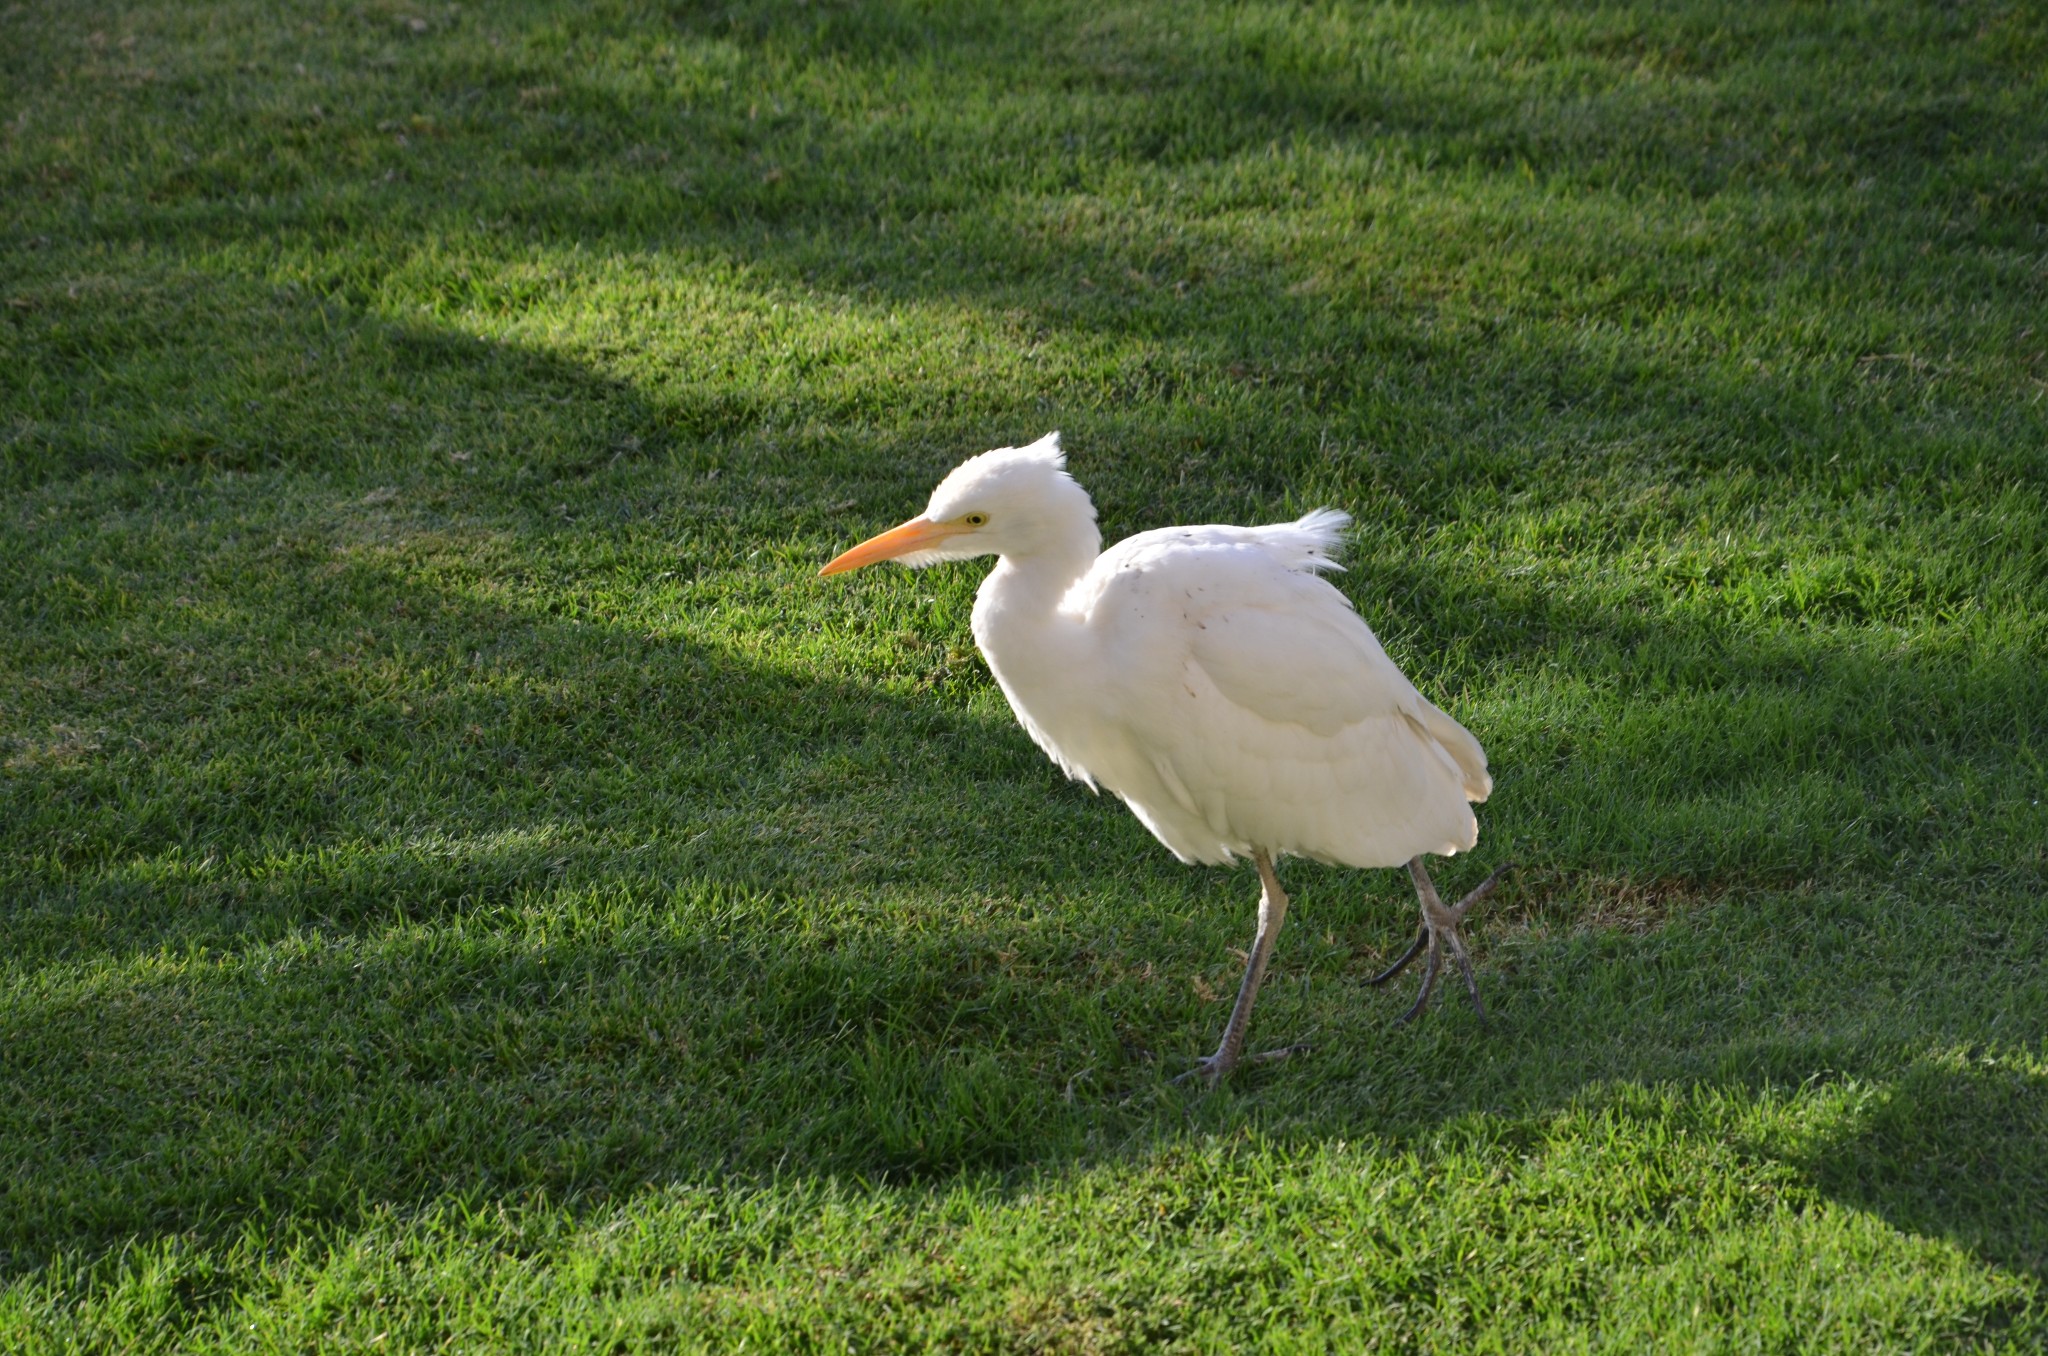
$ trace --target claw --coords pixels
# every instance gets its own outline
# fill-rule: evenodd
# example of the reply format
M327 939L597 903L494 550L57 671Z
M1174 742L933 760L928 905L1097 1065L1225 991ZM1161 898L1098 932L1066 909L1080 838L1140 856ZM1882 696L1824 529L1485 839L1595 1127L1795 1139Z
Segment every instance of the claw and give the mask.
M1454 931L1451 935L1451 947L1453 956L1459 967L1473 1005L1482 1025L1487 1022L1487 1014L1480 996L1473 965L1461 938Z
M1299 1042L1290 1045L1243 1056L1225 1067L1216 1055L1199 1057L1192 1068L1175 1077L1172 1082L1177 1085L1199 1076L1205 1081L1208 1089L1213 1089L1237 1066L1281 1061L1297 1055L1308 1054L1313 1048L1308 1042Z
M1431 945L1419 994L1413 1005L1397 1020L1396 1025L1404 1026L1410 1023L1425 1010L1432 993L1440 968L1440 952L1438 947Z
M1487 1022L1487 1013L1480 996L1472 961L1458 929L1471 907L1492 894L1514 863L1504 863L1452 907L1443 905L1418 856L1409 865L1417 887L1423 916L1420 934L1405 954L1385 971L1367 982L1379 986L1401 973L1426 947L1427 959L1419 993L1413 1005L1397 1020L1396 1025L1408 1025L1425 1010L1443 968L1446 949L1457 967L1482 1025Z
M1515 869L1518 864L1511 861L1499 866L1478 886L1471 891L1454 906L1453 911L1458 921L1462 922L1465 913L1470 907L1491 895L1507 873Z
M1365 981L1372 986L1382 986L1403 972L1422 951L1429 939L1429 932L1426 923L1419 931L1417 937L1405 953L1379 974Z

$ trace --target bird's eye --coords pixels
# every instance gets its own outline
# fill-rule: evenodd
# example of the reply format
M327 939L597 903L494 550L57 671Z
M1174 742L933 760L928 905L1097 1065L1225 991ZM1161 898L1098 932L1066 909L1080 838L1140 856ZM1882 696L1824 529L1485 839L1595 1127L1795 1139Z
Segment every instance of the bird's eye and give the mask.
M988 521L986 513L973 512L966 515L963 520L968 526L977 527L984 525Z

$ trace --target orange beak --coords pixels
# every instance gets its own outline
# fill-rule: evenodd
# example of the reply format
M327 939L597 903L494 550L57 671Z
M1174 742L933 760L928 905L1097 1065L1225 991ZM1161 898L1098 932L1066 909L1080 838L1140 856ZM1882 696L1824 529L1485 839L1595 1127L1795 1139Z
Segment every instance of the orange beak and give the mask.
M843 553L821 568L821 576L847 571L933 547L964 530L956 525L935 523L920 516L865 541Z

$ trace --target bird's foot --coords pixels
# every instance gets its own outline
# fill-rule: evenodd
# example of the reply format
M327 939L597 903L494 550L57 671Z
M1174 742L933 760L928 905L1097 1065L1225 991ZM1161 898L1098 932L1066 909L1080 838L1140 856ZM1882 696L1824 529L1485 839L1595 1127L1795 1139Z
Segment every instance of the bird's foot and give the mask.
M1459 928L1471 908L1491 894L1514 864L1508 863L1501 866L1453 906L1443 904L1424 874L1417 879L1422 918L1419 934L1408 950L1385 970L1367 981L1372 986L1384 985L1400 974L1420 955L1427 954L1420 992L1413 1005L1398 1019L1396 1025L1405 1025L1426 1010L1447 951L1459 968L1474 1007L1483 1024L1486 1015L1469 954Z
M1177 1085L1199 1077L1206 1089L1213 1089L1239 1065L1274 1062L1309 1053L1312 1047L1307 1042L1299 1042L1291 1045L1246 1055L1228 1054L1221 1050L1212 1055L1198 1058L1193 1068L1175 1077L1172 1081Z

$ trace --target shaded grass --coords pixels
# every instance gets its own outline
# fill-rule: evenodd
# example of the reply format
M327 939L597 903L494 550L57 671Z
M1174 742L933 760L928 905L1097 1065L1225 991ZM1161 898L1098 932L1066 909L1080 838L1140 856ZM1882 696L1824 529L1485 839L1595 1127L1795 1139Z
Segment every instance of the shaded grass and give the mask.
M2048 1186L2040 722L2048 551L2042 363L2043 27L2027 8L1328 8L268 6L9 8L0 19L0 581L0 855L8 948L0 967L0 1326L31 1346L533 1345L1054 1347L2012 1347L2041 1342ZM977 570L811 583L833 548L906 513L961 455L1061 427L1111 536L1168 521L1266 519L1333 502L1361 519L1346 587L1418 682L1482 735L1501 779L1475 862L1528 861L1483 932L1492 1032L1449 1004L1411 1033L1358 981L1404 941L1411 905L1394 875L1290 870L1300 906L1259 1021L1316 1053L1197 1100L1165 1083L1215 1032L1250 924L1243 878L1177 867L1125 813L1062 782L1014 727L964 631Z

